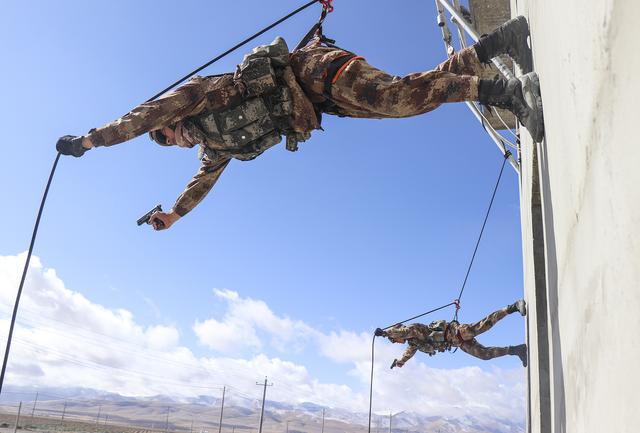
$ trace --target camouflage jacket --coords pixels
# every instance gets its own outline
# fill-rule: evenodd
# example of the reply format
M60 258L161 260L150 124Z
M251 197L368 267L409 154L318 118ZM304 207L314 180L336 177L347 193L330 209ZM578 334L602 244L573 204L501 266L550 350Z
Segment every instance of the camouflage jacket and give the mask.
M454 329L458 322L448 322L444 320L434 321L427 325L418 323L409 325L405 327L401 330L402 336L407 341L408 347L400 360L403 363L412 358L418 350L432 356L439 352L444 352L449 350L453 347L457 347L459 343L456 338L452 338L455 334Z
M196 76L175 90L151 102L141 104L122 117L99 128L91 129L87 135L95 146L111 146L134 138L140 135L206 112L220 110L236 104L242 99L241 88L233 79L233 74L211 77ZM232 158L219 143L205 143L209 150L202 158L202 164L195 176L175 202L173 210L182 217L193 209L210 191ZM304 134L320 127L319 119L312 104L303 91L291 66L287 66L283 73L283 78L292 93L293 109L291 124L292 130Z
M134 138L145 133L173 124L208 111L219 110L236 103L242 98L241 91L233 80L233 74L214 77L206 77L196 76L172 92L156 100L139 105L124 116L102 127L90 130L87 135L96 146L111 146ZM290 55L290 66L285 69L283 77L291 91L294 107L292 119L292 129L303 134L320 128L319 115L312 104L324 103L323 90L327 67L332 61L344 54L343 50L312 44ZM175 202L173 210L182 217L202 201L214 185L228 164L231 158L225 150L218 147L202 157L202 164L195 176Z

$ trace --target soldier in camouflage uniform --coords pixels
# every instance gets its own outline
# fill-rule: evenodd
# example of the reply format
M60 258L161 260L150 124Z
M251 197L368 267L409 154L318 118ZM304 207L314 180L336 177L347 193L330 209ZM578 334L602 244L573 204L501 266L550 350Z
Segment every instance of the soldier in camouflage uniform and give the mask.
M403 366L418 350L432 356L439 352L449 351L454 347L458 347L465 352L480 359L487 360L507 355L516 355L521 359L523 366L527 367L527 349L525 344L516 346L498 347L485 347L478 342L475 337L487 331L500 320L512 313L519 312L522 316L526 316L526 305L524 300L520 300L515 303L494 312L480 321L473 324L460 324L456 321L448 322L444 320L434 321L427 325L418 323L405 326L397 324L385 331L380 329L376 329L376 335L386 337L394 343L409 344L401 359L394 361L391 368Z
M206 77L196 76L182 86L160 98L140 105L121 118L102 127L91 129L85 137L65 136L58 139L57 148L61 153L80 157L90 148L118 144L148 132L153 140L162 145L176 145L189 148L199 144L202 166L168 213L157 212L150 218L155 229L169 228L175 221L189 212L207 195L231 159L251 160L286 137L287 150L297 151L297 143L308 139L313 130L320 129L321 113L360 118L396 118L413 116L433 110L443 103L473 101L509 109L515 113L538 142L542 137L543 127L537 78L530 74L521 81L500 79L486 80L478 78L479 70L495 56L509 53L525 73L531 70L531 54L527 45L528 25L523 16L506 23L476 44L455 54L432 71L411 74L404 77L392 76L368 64L363 58L344 50L315 41L290 54L285 41L278 37L271 45L258 47L244 59L235 74Z

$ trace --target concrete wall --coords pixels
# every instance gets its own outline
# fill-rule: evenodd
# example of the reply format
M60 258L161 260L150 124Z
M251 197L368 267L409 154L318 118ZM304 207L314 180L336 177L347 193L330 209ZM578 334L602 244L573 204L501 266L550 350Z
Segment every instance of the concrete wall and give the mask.
M523 129L521 203L526 297L529 303L528 336L530 347L530 402L529 429L533 432L639 432L640 427L636 417L640 409L640 138L637 133L640 116L640 58L636 27L640 19L640 3L630 0L553 1L549 0L511 0L512 14L528 16L531 27L535 67L540 76L545 110L546 140L539 147L533 146L527 132Z

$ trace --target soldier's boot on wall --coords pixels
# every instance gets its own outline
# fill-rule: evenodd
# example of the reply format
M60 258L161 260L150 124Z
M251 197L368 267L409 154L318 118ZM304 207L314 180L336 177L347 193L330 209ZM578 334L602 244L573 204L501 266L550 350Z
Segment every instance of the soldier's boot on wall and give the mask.
M519 79L515 78L508 80L498 77L491 79L481 79L478 91L478 98L479 102L485 105L506 109L515 114L519 121L529 132L535 142L541 142L544 136L544 127L542 101L540 93L537 73L533 72L523 76Z
M523 365L523 367L527 367L528 364L527 359L527 348L526 344L520 344L522 345L513 346L509 346L508 349L508 354L511 355L515 355L519 357Z
M518 312L522 315L520 316L525 316L527 311L526 310L526 303L522 298L514 303L508 306L507 309L508 313L511 314L517 312Z
M489 34L481 38L476 45L476 51L481 62L485 63L489 63L491 59L500 55L505 54L509 55L519 66L523 74L528 73L532 71L532 54L527 42L527 38L529 35L529 27L526 18L522 16L520 16L508 21Z

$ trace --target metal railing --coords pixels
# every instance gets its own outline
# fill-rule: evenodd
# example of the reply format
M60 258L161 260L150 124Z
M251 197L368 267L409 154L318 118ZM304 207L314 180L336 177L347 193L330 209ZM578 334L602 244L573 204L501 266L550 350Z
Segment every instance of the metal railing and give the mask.
M442 36L448 56L453 55L456 50L452 43L453 38L451 31L448 26L445 14L445 10L451 15L450 20L456 27L457 32L461 49L466 48L466 40L465 33L469 35L476 43L481 37L476 30L463 16L460 7L459 0L454 0L453 4L446 0L435 0L437 12L437 23L442 32ZM516 172L520 172L519 158L520 152L520 144L518 136L513 134L516 140L514 144L498 133L485 116L480 107L480 104L475 102L464 102L471 111L497 146L503 155L508 151L507 147L511 147L511 154L508 158L509 163ZM507 79L513 78L514 75L510 68L499 58L493 58L492 62L503 76ZM504 120L495 112L496 117L503 123L507 130L511 130Z

